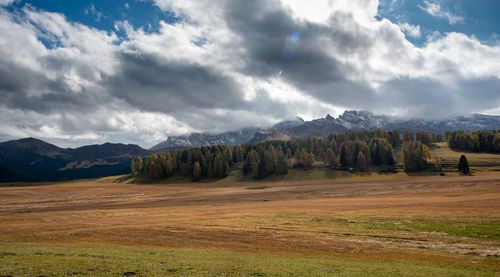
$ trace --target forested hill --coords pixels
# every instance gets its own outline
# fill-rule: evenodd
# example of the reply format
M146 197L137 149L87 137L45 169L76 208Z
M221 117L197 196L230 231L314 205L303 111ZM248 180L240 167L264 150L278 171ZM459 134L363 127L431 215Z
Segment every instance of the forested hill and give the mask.
M130 169L129 164L131 158L149 155L150 151L143 149L136 145L131 145L106 143L101 145L91 145L73 149L64 149L35 138L27 138L0 143L0 181L50 181L100 177L127 173Z

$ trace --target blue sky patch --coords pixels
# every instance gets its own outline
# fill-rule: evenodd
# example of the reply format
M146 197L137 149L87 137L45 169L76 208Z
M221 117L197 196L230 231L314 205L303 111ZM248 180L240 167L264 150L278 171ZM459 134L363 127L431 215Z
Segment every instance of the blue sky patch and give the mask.
M22 8L26 5L30 5L38 9L50 12L57 12L65 15L67 19L73 22L77 22L97 29L115 32L121 38L125 37L126 35L123 29L116 30L116 22L127 21L135 29L142 28L145 32L150 33L157 32L159 28L159 22L164 21L168 23L174 23L180 20L174 13L162 11L150 1L129 0L131 1L117 0L95 1L81 0L75 1L61 0L57 1L51 0L21 0L13 3L7 9L11 11Z
M407 39L418 45L424 44L428 37L433 35L437 31L442 34L450 32L456 32L463 33L469 36L474 36L486 44L498 44L500 28L500 1L496 0L464 1L444 0L438 1L434 0L420 1L396 0L381 0L379 7L379 16L384 17L395 23L407 23L411 25L420 26L421 32L421 37L412 37L407 35ZM429 8L434 8L434 14L429 13ZM440 14L435 8L439 8Z

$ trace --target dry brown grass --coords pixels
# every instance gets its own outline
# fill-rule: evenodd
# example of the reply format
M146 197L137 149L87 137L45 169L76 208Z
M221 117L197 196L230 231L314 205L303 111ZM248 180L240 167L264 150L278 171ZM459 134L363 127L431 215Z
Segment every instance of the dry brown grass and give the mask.
M432 224L444 224L462 222L468 226L489 223L495 228L500 223L500 172L469 176L450 174L446 176L412 177L403 174L344 179L261 182L226 182L140 185L131 183L116 183L114 178L104 178L98 180L25 187L0 187L0 242L40 242L97 245L119 245L139 247L166 247L228 250L245 252L321 256L334 256L399 260L437 260L487 264L497 267L500 244L494 233L487 238L435 231ZM429 227L412 227L418 219L430 223ZM270 187L262 190L250 190L246 188L257 185Z

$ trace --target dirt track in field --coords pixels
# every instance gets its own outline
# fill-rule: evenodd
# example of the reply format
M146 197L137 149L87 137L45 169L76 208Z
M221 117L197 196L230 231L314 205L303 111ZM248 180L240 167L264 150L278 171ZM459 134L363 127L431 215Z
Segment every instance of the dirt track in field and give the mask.
M368 220L376 225L378 219L394 222L423 218L432 220L457 219L468 222L500 221L500 172L475 176L458 176L406 177L408 176L322 180L309 180L289 182L228 182L144 185L113 182L114 178L39 186L15 187L0 187L0 242L44 242L57 243L218 249L235 251L311 255L333 255L349 257L366 257L396 259L434 259L492 263L499 260L475 260L485 256L500 256L500 241L453 236L438 232L419 232L408 230L384 230L377 228L363 228L362 222ZM261 184L272 188L251 190L245 188Z

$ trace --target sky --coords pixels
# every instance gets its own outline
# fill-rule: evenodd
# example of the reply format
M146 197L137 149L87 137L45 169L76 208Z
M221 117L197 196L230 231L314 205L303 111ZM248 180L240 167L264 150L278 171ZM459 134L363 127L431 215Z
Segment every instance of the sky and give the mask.
M477 113L500 115L500 2L496 0L319 0L313 1L291 0L181 0L76 1L54 0L0 0L0 140L36 137L66 148L108 142L133 143L148 148L170 136L199 132L216 133L248 127L267 127L279 121L299 116L307 120L333 115L337 116L346 110L367 110L374 113L403 117L437 119Z

